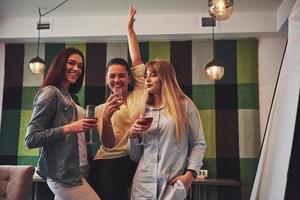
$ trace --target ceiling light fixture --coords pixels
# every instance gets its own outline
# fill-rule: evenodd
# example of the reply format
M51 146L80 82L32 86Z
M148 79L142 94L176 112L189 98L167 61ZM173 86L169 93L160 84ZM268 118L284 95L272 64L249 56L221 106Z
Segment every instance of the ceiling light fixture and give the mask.
M33 58L29 61L29 67L32 72L32 73L39 74L43 73L46 67L46 65L45 61L41 58L39 56L40 37L40 30L43 29L48 29L50 28L50 24L45 24L41 23L41 17L44 16L53 11L68 1L69 0L65 0L54 8L50 10L43 14L41 12L40 8L38 9L39 15L39 20L37 24L38 35L37 50L37 56Z
M224 73L224 68L223 64L215 59L215 46L214 33L215 19L208 17L210 18L202 18L202 26L211 26L212 28L212 41L213 57L212 61L209 62L205 67L205 74L208 80L219 80L223 77Z
M233 4L234 4L233 0L208 0L208 6L209 8L208 12L210 15L210 16L219 21L225 20L229 18L231 15L233 11Z
M46 65L45 61L41 58L39 56L40 37L40 29L39 25L41 24L41 12L39 7L39 20L37 24L38 35L37 52L37 56L29 61L29 67L32 72L36 74L40 74L44 72Z

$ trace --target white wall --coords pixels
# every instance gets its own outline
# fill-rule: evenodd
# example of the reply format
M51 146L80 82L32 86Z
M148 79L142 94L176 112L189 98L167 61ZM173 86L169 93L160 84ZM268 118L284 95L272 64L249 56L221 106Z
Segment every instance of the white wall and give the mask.
M125 26L127 19L127 15L120 15L118 16L90 16L56 17L48 18L47 16L43 17L43 21L51 22L50 30L41 30L41 42L96 42L119 41L126 41L126 31ZM191 14L158 14L138 15L135 25L135 29L138 34L140 40L185 40L207 38L211 38L211 27L202 27L202 17L207 17L209 13ZM248 13L234 13L228 20L218 23L215 30L219 37L233 38L242 37L256 37L263 34L276 34L281 27L277 27L277 17L276 12L250 12ZM36 28L37 18L11 18L2 18L0 22L1 27L0 32L0 42L5 43L9 42L13 43L18 42L31 42L36 41L37 33ZM17 26L22 31L16 31ZM68 27L66 30L66 24Z
M289 167L291 152L295 131L295 127L299 95L300 81L300 60L299 53L300 49L299 45L300 41L300 0L297 0L289 18L288 25L289 23L288 43L281 70L274 102L271 113L270 119L262 148L251 195L251 200L280 200L284 199L287 181L287 176ZM279 44L276 40L268 41L267 46L271 47L271 53L274 49L279 50L281 46ZM272 60L279 60L275 55L270 55L273 57L268 57ZM271 79L271 76L267 76L267 71L263 77L266 79ZM279 71L274 69L275 67L269 66L270 71Z
M259 41L258 53L259 61L259 69L258 67L259 75L259 100L260 122L260 127L261 141L262 141L265 130L266 123L270 107L273 94L275 87L275 85L279 70L287 39L288 38L260 38Z

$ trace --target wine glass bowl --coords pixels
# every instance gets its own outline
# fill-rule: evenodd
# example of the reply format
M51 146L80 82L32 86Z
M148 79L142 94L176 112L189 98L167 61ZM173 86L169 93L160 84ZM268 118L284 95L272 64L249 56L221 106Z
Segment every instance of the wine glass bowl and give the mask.
M118 100L119 103L122 103L123 102L123 97L122 90L121 88L116 88L115 92L119 95L116 96L121 99L122 99L122 100Z
M95 113L95 107L97 106L93 105L87 105L86 108L86 113L85 117L88 119L91 119L96 118Z
M153 119L153 117L151 116L146 116L144 115L140 118L143 120L139 122L139 124L149 127L148 129L149 129L152 123Z
M141 114L140 118L141 120L139 122L140 125L146 126L147 127L143 130L141 131L143 132L147 131L151 126L153 119L152 108L146 108L143 114ZM140 143L137 144L139 145L146 145L145 140L145 133L142 133L142 139Z
M97 119L95 112L96 105L87 105L86 108L85 118L88 119ZM91 129L88 130L89 134L89 142L88 140L87 144L94 144L93 139L93 130Z

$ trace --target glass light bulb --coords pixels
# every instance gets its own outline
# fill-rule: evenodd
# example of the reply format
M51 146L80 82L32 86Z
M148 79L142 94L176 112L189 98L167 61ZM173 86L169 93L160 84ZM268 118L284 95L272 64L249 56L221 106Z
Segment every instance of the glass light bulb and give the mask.
M224 20L228 19L232 14L233 12L233 0L209 0L208 6L209 4L209 9L208 11L210 15L211 16L217 20L221 21Z
M29 63L29 67L32 72L32 73L39 74L43 73L46 67L45 61L38 56L36 57L31 59Z
M214 0L213 3L214 7L218 9L224 9L225 8L225 4L224 0Z
M210 62L206 65L205 69L205 73L206 77L210 80L219 80L223 77L224 73L224 68L222 64L222 63L219 62L215 60L214 60Z
M37 62L33 62L35 63L30 63L30 64L29 66L32 72L38 74L43 73L45 68L45 64Z

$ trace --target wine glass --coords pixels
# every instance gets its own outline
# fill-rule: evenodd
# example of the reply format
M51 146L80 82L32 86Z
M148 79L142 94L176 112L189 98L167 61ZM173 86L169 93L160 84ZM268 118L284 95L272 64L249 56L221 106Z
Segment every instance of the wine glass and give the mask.
M152 108L148 107L149 108L146 108L143 114L141 114L140 118L143 119L143 120L138 123L141 125L143 125L148 127L147 129L143 130L143 132L149 129L152 123L153 119ZM142 139L140 143L137 144L139 145L146 145L144 137L145 137L145 133L142 133Z
M118 94L117 97L123 99L122 88L116 88L116 91L114 91ZM123 100L118 100L119 103L122 103Z
M95 113L95 109L96 105L87 105L86 108L86 113L85 118L90 119L97 119ZM94 144L93 139L93 129L90 129L88 130L89 134L89 142L88 140L87 144Z

